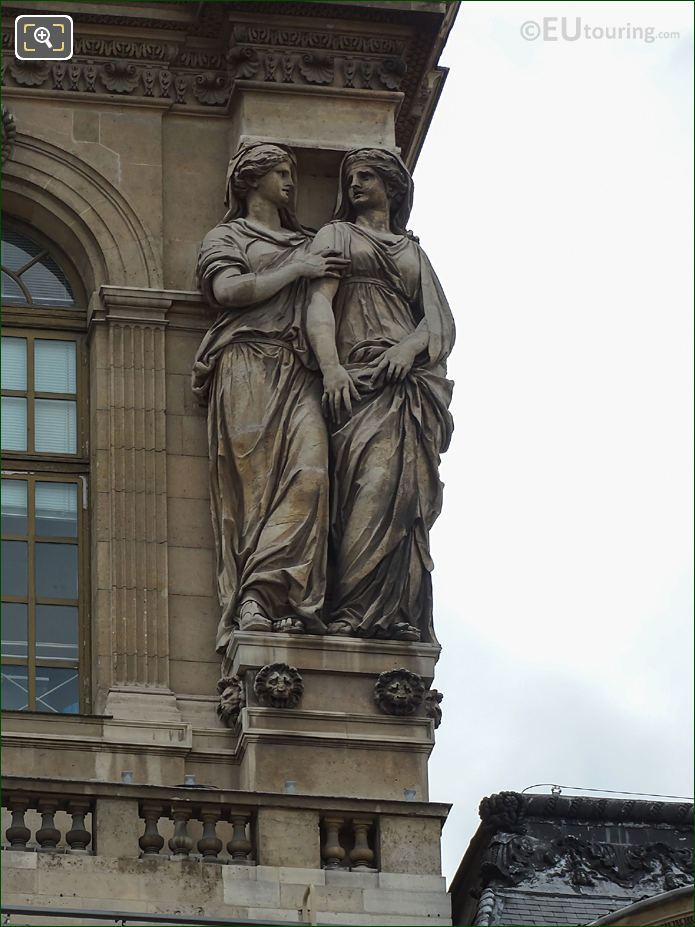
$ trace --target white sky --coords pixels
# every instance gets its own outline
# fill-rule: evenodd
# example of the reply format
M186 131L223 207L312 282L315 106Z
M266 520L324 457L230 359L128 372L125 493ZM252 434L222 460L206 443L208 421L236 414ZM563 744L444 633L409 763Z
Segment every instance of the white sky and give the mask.
M415 207L411 222L440 276L457 319L458 342L449 367L455 388L455 437L442 465L446 505L433 533L436 628L443 648L435 685L444 692L444 718L430 765L431 799L455 803L444 833L444 872L452 876L478 823L477 806L484 794L550 781L594 788L692 795L692 521L692 4L682 3L464 2L441 62L452 69L415 174ZM522 22L563 15L593 27L631 24L680 33L680 39L632 40L527 41L519 34Z

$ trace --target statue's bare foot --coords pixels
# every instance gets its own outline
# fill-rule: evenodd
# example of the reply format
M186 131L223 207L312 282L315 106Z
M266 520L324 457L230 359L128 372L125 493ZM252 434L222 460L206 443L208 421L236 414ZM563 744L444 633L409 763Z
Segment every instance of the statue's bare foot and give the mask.
M295 634L301 634L306 633L302 619L297 617L287 617L289 618L280 619L273 622L273 631L275 632Z
M239 627L241 631L271 631L273 628L273 623L266 615L262 607L254 600L247 600L241 604L239 615Z
M400 622L393 625L391 629L391 635L392 639L397 640L413 641L418 642L421 638L421 633L417 628L405 622Z
M350 623L346 620L339 619L330 622L326 629L326 633L330 635L347 636L353 636L354 632Z

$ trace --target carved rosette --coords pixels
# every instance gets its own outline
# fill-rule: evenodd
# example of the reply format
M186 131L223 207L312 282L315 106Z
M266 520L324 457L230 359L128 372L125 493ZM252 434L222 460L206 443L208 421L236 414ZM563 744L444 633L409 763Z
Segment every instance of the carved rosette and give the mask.
M443 699L443 694L435 689L429 689L424 696L424 706L425 714L433 720L435 729L439 727L442 717L442 710L440 706Z
M228 727L233 727L237 722L242 709L246 703L243 685L237 676L225 677L220 679L217 686L220 699L217 708L217 713L223 723Z
M276 708L295 708L299 703L303 695L304 685L302 678L297 669L285 663L272 663L261 668L256 675L254 682L254 691L261 705Z
M379 708L385 713L398 716L405 716L414 714L423 703L425 690L422 678L418 675L404 668L382 672L377 679L374 688L374 698Z
M2 162L3 164L13 156L17 132L16 124L13 115L3 104L2 109Z

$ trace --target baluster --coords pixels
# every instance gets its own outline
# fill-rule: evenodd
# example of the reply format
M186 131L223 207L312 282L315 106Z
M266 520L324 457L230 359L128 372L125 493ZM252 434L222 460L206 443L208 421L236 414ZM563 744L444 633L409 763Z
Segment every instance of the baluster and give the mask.
M54 818L55 813L58 808L60 802L56 799L40 799L37 804L38 809L42 816L42 824L40 829L36 833L36 839L39 845L39 852L55 852L61 836L60 831L55 827Z
M249 813L231 813L230 818L233 828L232 838L227 844L227 850L231 858L230 863L243 865L248 863L248 855L253 847L247 836L247 823L250 817Z
M203 823L203 831L202 836L197 843L197 848L202 857L202 862L219 863L218 855L222 849L224 843L217 837L216 830L216 825L220 818L221 814L220 809L212 806L203 806L201 810L200 817Z
M164 838L159 834L158 827L158 821L164 812L164 808L161 803L148 801L142 801L140 807L140 814L145 820L145 830L143 834L139 839L139 845L144 856L158 855L164 844Z
M7 839L10 843L10 848L16 850L26 850L28 841L31 835L31 831L25 826L24 816L30 804L29 799L21 796L12 796L8 799L7 806L12 814L12 821L5 833Z
M174 834L169 841L169 845L172 855L172 859L187 859L191 851L194 842L187 832L188 822L191 817L191 809L186 806L174 806L172 809L172 816L175 825Z
M338 868L345 857L345 849L340 845L339 832L344 822L343 817L327 816L322 819L326 830L326 837L323 849L324 868L329 869L334 869Z
M90 802L87 800L68 800L68 810L72 817L72 826L66 835L66 841L69 846L67 853L83 855L88 853L87 847L91 840L91 835L85 826L85 815L90 811Z
M354 845L350 852L351 869L357 871L369 869L374 860L374 852L369 848L368 835L369 829L372 823L371 819L367 818L353 818L352 823L354 838Z

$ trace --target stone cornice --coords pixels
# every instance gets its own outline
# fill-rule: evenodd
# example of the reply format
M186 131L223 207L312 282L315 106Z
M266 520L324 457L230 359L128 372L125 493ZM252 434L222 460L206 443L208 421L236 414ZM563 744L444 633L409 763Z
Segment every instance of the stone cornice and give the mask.
M9 90L46 94L90 95L96 102L106 96L120 103L172 107L181 112L226 113L236 80L255 80L266 84L402 92L404 101L396 123L396 140L411 168L416 159L447 72L436 64L457 11L459 3L423 3L420 8L394 3L387 9L369 4L244 2L240 3L201 3L171 18L168 9L159 15L154 3L148 10L107 4L98 12L88 12L90 5L69 3L59 9L70 12L76 21L75 56L68 62L20 62L8 53L3 62L3 85ZM12 52L14 37L9 18L3 32L3 49ZM22 13L23 4L5 3L6 13ZM56 5L48 2L40 7L51 10Z
M523 833L527 819L542 819L620 824L664 824L690 826L693 821L693 804L661 801L645 801L557 795L530 795L514 792L501 792L485 798L481 801L479 811L483 826L490 831L502 831L514 833Z

